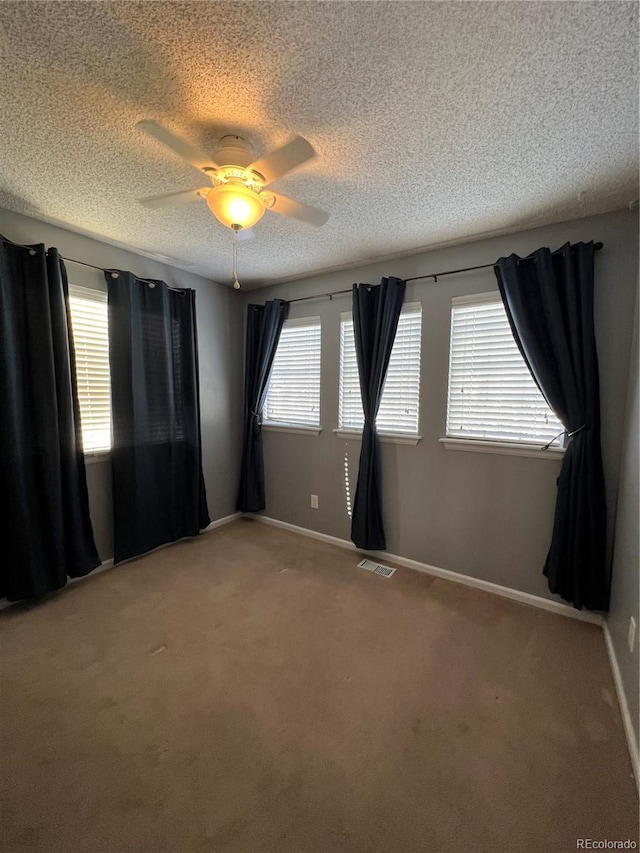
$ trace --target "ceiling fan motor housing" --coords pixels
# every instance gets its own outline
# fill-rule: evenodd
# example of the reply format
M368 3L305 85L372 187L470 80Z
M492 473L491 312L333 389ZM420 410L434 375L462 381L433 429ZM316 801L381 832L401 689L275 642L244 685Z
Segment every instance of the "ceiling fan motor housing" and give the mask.
M226 135L220 139L220 146L214 154L214 159L221 167L230 166L245 168L251 164L255 158L251 144L242 137L231 135Z
M257 194L261 192L265 182L264 178L261 174L247 168L253 161L255 156L251 144L242 137L227 135L220 140L220 147L213 154L217 167L205 167L203 170L208 176L215 187L230 184L243 185Z

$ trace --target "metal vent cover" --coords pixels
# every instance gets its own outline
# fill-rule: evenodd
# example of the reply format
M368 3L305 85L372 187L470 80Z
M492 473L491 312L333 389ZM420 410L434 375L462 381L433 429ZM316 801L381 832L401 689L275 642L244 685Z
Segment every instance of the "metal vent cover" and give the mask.
M396 571L396 569L380 564L368 559L364 559L356 565L368 571L382 576L386 578L391 578Z

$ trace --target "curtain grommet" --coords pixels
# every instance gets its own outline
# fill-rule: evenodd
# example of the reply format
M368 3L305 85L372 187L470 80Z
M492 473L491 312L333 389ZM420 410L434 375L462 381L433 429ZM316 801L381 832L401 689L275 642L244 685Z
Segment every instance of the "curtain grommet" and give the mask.
M111 272L111 274L110 274L112 279L117 279L118 277L118 273L116 272Z
M150 289L154 289L156 286L155 282L150 282L152 281L148 282L147 282Z
M35 256L36 254L36 250L34 249L29 249L29 255L31 256Z

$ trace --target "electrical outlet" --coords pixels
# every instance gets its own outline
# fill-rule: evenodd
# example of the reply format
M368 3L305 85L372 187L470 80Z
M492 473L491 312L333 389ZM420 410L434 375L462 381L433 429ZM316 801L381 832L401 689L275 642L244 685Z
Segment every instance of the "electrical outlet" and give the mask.
M633 617L630 617L629 623L628 636L628 644L630 652L633 652L635 640L636 628L636 623Z
M311 494L311 508L318 509L318 497L319 496Z

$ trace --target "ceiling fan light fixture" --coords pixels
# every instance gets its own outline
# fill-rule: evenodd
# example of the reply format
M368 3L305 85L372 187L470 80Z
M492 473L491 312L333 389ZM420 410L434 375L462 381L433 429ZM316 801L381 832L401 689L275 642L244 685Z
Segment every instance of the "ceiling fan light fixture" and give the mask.
M232 228L237 225L242 229L250 228L260 220L265 212L266 206L264 202L257 193L243 185L234 183L215 186L209 191L206 197L207 204L214 215L223 225Z

